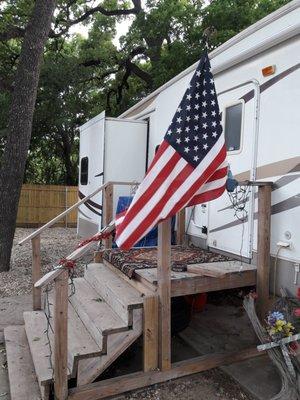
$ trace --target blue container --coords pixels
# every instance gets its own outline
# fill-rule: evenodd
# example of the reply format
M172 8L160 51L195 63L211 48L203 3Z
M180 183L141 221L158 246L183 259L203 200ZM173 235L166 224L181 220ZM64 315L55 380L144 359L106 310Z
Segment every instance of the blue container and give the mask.
M150 232L137 243L136 243L134 247L152 247L157 246L158 236L158 228L154 227ZM118 200L116 214L118 214L129 208L133 198L133 196L120 196ZM172 228L171 238L172 244L176 244L175 233L175 217L172 217L171 230ZM114 243L113 242L113 247L117 247L118 246Z

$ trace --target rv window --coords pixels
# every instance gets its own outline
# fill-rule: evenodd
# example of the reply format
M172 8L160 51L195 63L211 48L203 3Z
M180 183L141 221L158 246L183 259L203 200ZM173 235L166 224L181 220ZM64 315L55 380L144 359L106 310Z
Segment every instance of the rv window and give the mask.
M242 117L242 113L243 107L242 103L241 103L230 106L225 109L225 139L227 151L234 151L240 149L241 139Z
M80 174L80 181L81 185L87 185L88 181L88 157L84 157L81 159Z

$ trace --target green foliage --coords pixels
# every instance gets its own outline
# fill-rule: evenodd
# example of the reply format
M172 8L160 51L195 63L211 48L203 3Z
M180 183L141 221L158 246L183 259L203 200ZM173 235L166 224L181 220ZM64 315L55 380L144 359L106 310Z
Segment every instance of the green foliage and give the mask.
M241 31L264 17L290 1L291 0L216 0L211 2L211 4L203 10L203 29L209 28L213 29L213 33L210 39L210 44L212 48L214 48L220 45Z
M212 0L208 6L203 0L146 0L143 9L131 16L107 16L100 12L90 13L91 9L96 2L84 0L59 0L52 32L45 52L38 93L30 151L28 157L25 181L35 183L77 184L77 175L79 135L78 126L105 109L108 115L116 116L196 61L200 56L203 49L203 33L209 31L209 45L212 50L247 27L290 1L287 0ZM10 89L18 60L22 38L17 36L9 40L0 40L0 98L0 154L4 145L10 100ZM0 22L0 35L8 31L12 26L24 29L33 5L34 0L10 0L2 8ZM116 24L125 18L130 19L131 24L127 34L120 38L120 48L115 47ZM132 8L132 1L104 0L100 5L107 10L126 9ZM83 37L79 34L69 34L67 29L79 20L88 30L88 38Z

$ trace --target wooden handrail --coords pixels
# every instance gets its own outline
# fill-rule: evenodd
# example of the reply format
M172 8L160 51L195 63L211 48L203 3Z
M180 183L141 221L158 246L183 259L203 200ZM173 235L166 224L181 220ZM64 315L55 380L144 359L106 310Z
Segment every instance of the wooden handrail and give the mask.
M139 183L135 182L110 181L101 186L89 195L85 197L76 203L60 214L32 233L23 239L18 243L18 245L22 245L26 243L30 240L41 234L44 230L50 227L58 221L67 215L72 211L77 208L82 204L83 204L88 200L107 187L111 185L126 185L130 186L138 184Z
M32 266L33 288L33 309L37 310L41 309L42 297L42 288L51 283L54 283L55 291L54 317L55 321L54 344L54 386L55 398L62 400L67 399L68 393L67 361L68 349L67 329L68 315L68 270L61 265L57 265L55 269L42 276L41 269L40 242L40 236L42 232L67 215L101 191L105 192L104 201L104 215L103 220L107 226L112 218L113 203L113 189L114 185L125 185L130 186L139 184L136 182L110 181L97 188L94 192L79 201L35 231L20 241L19 246L31 240L33 261ZM93 242L89 242L75 250L65 259L75 261L85 253L93 246ZM110 242L105 244L110 248Z
M66 269L61 266L57 265L56 269L51 270L42 277L37 281L34 284L34 288L39 289L40 289L52 282ZM93 247L94 243L95 242L89 242L83 246L76 249L69 255L66 258L66 260L70 260L75 261L82 257L89 249Z

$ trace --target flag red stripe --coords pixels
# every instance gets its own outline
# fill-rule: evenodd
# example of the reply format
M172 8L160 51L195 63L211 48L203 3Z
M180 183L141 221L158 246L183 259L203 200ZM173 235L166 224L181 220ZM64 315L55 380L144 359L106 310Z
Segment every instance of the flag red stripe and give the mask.
M224 178L227 174L227 165L226 167L216 170L212 176L208 179L206 183L209 183L216 180Z
M162 184L167 178L170 174L170 173L181 158L180 154L176 152L174 154L167 163L164 167L158 174L150 186L146 190L137 200L128 211L122 224L118 230L116 235L120 236L123 231L141 209L152 197Z
M147 229L157 218L167 202L178 188L180 187L182 183L195 169L188 164L174 180L160 200L147 216L146 215L144 220L129 236L122 244L122 248L128 249L145 233ZM173 215L186 205L190 197L192 197L214 172L222 163L226 156L226 150L224 145L219 153L207 168L188 190L175 205L168 215L168 217Z
M225 185L223 185L223 186L194 196L190 203L189 201L188 207L189 206L191 206L207 202L215 199L222 195L225 189Z

